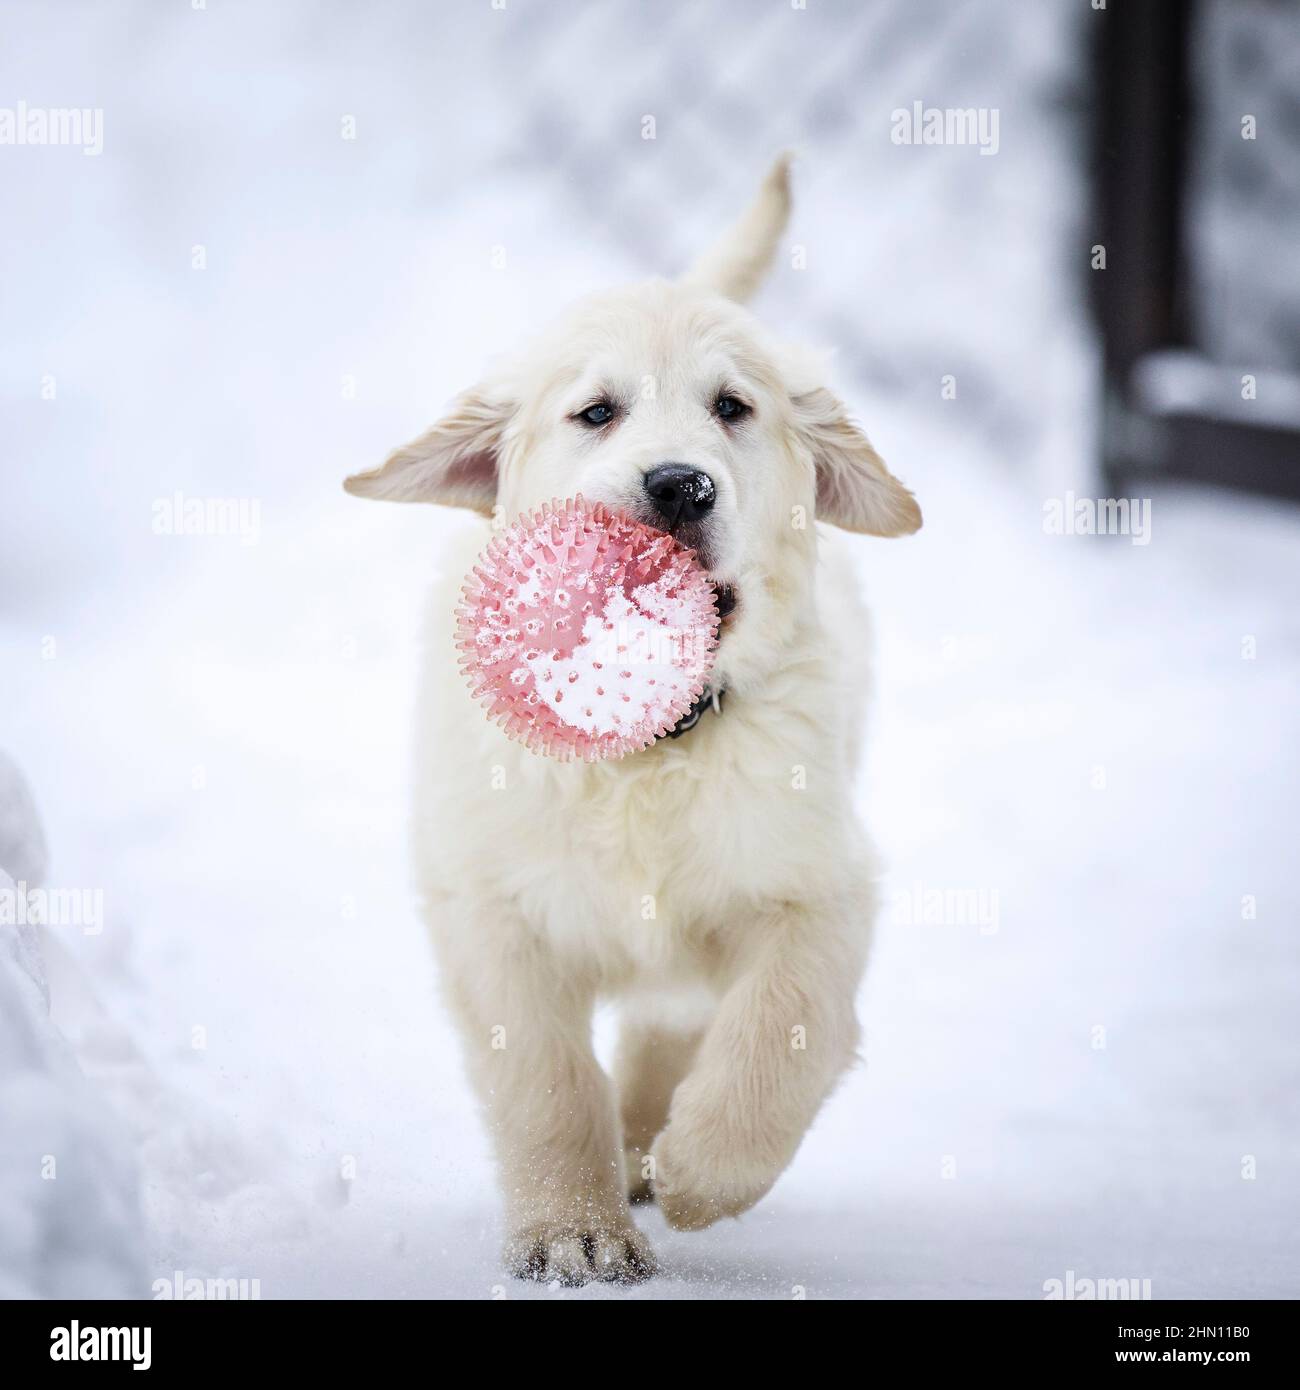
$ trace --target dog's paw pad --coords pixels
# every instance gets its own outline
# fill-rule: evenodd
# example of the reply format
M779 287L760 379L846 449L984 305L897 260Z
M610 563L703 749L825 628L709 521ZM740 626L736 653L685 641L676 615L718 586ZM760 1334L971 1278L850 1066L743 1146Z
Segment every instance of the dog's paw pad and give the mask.
M648 1242L640 1232L634 1229L614 1232L573 1230L532 1232L513 1239L507 1249L507 1262L514 1277L575 1287L590 1282L638 1283L650 1277L656 1272L656 1263Z
M545 1272L542 1278L559 1281L564 1286L579 1286L587 1282L592 1276L592 1260L588 1253L588 1242L578 1238L564 1238L550 1242L545 1253Z

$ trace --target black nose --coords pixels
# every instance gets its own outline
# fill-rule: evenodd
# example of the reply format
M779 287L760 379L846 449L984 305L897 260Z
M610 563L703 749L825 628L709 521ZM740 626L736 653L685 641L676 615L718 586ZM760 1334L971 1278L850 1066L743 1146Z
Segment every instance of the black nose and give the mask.
M681 524L698 520L712 508L716 498L716 490L712 478L704 472L679 463L665 463L655 467L643 477L644 490L669 529Z

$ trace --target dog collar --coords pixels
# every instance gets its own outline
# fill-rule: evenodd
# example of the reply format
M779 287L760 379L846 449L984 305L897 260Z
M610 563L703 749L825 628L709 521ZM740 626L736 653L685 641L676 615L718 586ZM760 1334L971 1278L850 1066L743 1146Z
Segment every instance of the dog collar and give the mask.
M725 689L714 691L707 686L699 697L673 728L659 737L675 739L692 729L700 720L708 708L712 707L715 713L719 715L723 714L723 704Z

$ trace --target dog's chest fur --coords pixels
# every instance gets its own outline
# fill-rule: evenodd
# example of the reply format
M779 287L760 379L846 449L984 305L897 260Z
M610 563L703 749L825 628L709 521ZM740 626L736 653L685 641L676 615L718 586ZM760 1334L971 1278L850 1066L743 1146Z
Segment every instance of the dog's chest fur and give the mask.
M592 765L558 763L527 751L489 723L467 698L446 629L446 590L433 601L421 719L415 850L425 892L478 904L488 900L549 937L573 959L596 964L606 984L671 983L705 974L733 937L774 905L838 892L840 875L856 879L865 858L849 803L851 751L844 736L836 657L816 625L756 690L729 693L723 714L707 711L691 731L622 760Z

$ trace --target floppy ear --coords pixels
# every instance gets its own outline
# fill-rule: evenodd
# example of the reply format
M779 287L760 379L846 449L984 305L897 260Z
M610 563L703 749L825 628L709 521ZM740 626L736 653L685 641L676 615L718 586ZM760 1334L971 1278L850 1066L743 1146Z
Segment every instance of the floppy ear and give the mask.
M496 495L498 454L513 408L503 402L495 401L477 387L459 396L446 416L420 437L393 452L381 467L346 478L344 489L355 496L384 500L428 502L466 508L490 515Z
M861 430L850 421L840 400L829 390L819 388L792 399L801 434L812 453L816 470L816 518L851 531L890 537L914 533L922 524L921 510L911 492L892 476Z

